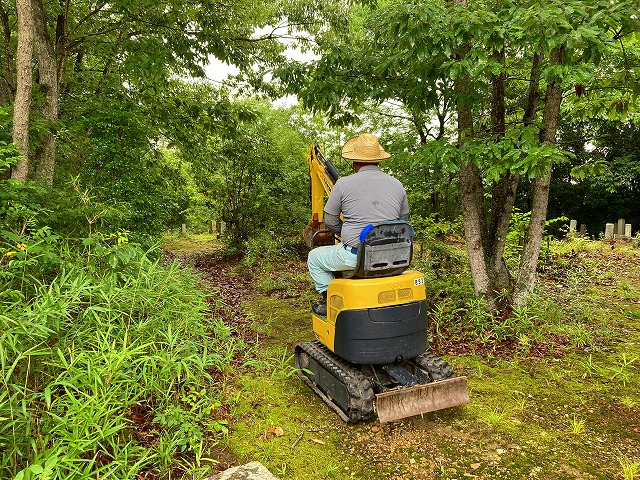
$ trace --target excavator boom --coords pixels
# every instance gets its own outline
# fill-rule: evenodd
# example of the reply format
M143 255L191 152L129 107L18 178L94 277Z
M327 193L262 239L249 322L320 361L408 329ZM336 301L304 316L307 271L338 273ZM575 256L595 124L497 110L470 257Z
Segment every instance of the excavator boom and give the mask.
M309 165L309 169L311 182L311 203L312 215L304 231L304 236L307 246L311 248L322 245L329 245L334 243L333 235L328 232L325 232L326 228L324 222L324 210L325 196L329 196L333 187L341 175L338 170L331 161L324 156L319 145L315 144L309 148L307 159Z

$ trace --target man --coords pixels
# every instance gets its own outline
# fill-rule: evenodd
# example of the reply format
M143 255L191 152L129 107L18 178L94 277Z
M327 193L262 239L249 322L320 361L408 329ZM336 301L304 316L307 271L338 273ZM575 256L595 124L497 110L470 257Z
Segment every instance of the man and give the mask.
M325 222L327 228L341 237L341 242L335 245L315 248L308 254L308 267L317 291L321 294L322 300L311 307L317 315L326 316L327 308L326 304L328 284L334 277L333 272L355 269L360 235L365 226L392 220L407 220L409 211L406 193L400 181L385 173L379 168L378 163L392 156L380 146L376 135L364 133L345 143L342 150L342 157L353 162L354 174L338 179L324 208ZM339 219L342 213L343 220Z

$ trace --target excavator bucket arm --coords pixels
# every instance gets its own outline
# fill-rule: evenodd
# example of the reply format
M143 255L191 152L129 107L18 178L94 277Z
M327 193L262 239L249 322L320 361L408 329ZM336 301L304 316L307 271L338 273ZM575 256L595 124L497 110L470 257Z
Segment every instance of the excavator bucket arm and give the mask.
M316 246L325 245L330 245L335 243L334 237L330 232L326 231L326 227L324 223L324 209L325 196L329 196L333 187L341 175L338 170L332 162L324 156L319 145L315 144L309 148L307 159L309 166L309 170L311 183L310 187L312 215L304 230L304 236L307 246L311 248Z

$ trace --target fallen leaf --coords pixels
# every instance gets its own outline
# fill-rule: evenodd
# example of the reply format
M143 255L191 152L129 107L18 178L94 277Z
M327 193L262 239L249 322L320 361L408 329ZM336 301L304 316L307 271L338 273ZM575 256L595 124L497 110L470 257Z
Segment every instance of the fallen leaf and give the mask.
M311 437L310 440L315 443L322 445L325 445L325 442L319 439L318 439Z

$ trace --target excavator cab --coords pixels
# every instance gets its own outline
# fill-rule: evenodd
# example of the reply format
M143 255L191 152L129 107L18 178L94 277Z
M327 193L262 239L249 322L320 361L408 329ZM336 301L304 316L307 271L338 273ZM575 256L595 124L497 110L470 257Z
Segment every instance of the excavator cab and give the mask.
M390 221L366 227L361 234L357 255L357 264L354 270L343 272L330 282L327 291L327 316L312 314L313 331L317 341L299 343L293 357L301 379L332 409L345 421L351 423L368 420L377 415L381 423L467 403L469 399L466 386L466 377L455 377L451 368L444 360L427 351L428 330L425 279L420 272L409 269L413 251L413 228L407 221ZM311 175L312 217L304 231L305 242L313 248L315 239L322 238L321 245L334 240L323 228L322 188L328 196L335 182L335 172L331 174L331 162L325 159L317 145L312 145L308 157Z

